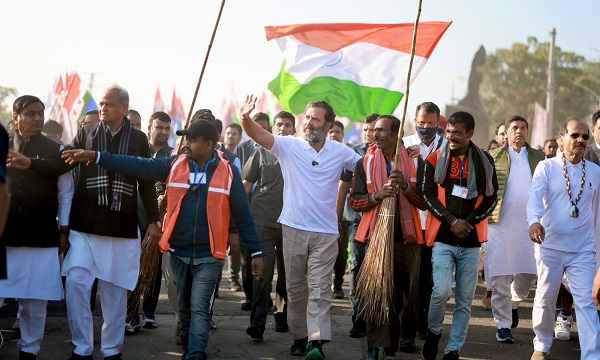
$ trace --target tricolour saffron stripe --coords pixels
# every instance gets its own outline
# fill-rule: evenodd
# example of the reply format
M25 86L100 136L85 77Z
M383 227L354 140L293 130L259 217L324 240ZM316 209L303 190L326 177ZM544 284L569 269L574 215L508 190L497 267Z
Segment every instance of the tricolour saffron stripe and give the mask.
M281 26L269 26L265 28L267 40L271 40L292 35L305 44L322 49L326 51L333 52L358 42L370 43L401 52L410 53L414 23L396 24L355 24L341 23L339 24L304 24ZM417 35L417 42L415 50L415 55L428 58L445 32L452 22L420 22Z
M318 77L330 77L342 80L350 80L361 86L389 89L404 92L406 85L406 76L410 59L408 54L393 50L369 43L356 43L334 52L329 52L317 47L307 45L299 41L293 36L288 36L277 39L277 43L284 53L287 65L283 70L292 75L298 82L305 84ZM425 64L427 59L422 57L414 57L412 79L414 79Z
M317 77L303 84L284 70L286 65L285 60L283 66L278 76L268 86L269 90L278 98L282 108L295 114L303 113L308 102L316 100L324 100L331 104L338 116L346 117L354 121L362 121L365 115L376 111L383 114L393 113L403 96L401 92L388 90L384 88L378 88L362 86L348 80L342 80L330 77Z

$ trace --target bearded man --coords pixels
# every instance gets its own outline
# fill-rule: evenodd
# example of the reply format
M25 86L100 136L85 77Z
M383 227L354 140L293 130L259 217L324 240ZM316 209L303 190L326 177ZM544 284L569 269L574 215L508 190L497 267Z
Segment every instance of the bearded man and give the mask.
M331 322L330 313L332 294L331 274L338 252L337 240L339 236L336 209L337 190L341 171L345 169L353 171L360 156L350 148L341 143L329 141L326 136L335 119L335 114L331 106L325 101L315 101L308 104L302 124L302 137L277 136L265 130L248 116L255 108L256 98L248 95L240 110L243 129L257 143L272 153L279 161L284 180L283 207L278 222L282 224L283 249L288 299L288 322L294 342L290 350L292 355L301 356L306 355L306 359L324 359L322 344L331 341Z

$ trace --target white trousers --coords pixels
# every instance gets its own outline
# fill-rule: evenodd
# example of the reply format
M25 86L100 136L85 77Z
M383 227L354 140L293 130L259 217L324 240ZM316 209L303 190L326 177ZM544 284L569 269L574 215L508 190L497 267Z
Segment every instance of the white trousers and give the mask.
M93 354L94 328L92 313L90 307L90 298L94 277L87 269L80 267L73 267L67 273L66 288L67 315L72 338L72 342L76 347L74 351L77 355L88 356ZM109 282L99 279L98 284L100 295L103 318L104 322L101 333L101 350L103 357L107 357L118 354L123 346L124 340L127 306L127 289L115 285Z
M593 281L595 274L595 258L593 252L570 253L541 247L536 244L535 249L535 254L538 276L538 282L532 314L533 329L536 336L533 341L534 349L538 351L549 352L552 344L554 329L556 301L564 272L569 280L577 314L577 320L581 353L581 359L600 359L600 322L597 311L597 307L593 301L591 294Z
M288 321L293 339L297 340L308 336L308 341L317 340L331 340L331 321L330 312L332 297L332 272L338 252L337 234L330 234L306 231L282 225L284 263L286 274L286 286L288 297Z
M31 299L18 299L20 312L20 324L21 338L17 344L21 351L37 355L39 353L44 334L46 315L47 300ZM4 298L0 298L0 309L4 303Z
M521 301L527 298L530 290L537 277L535 274L517 274L513 275L504 275L491 277L492 298L491 297L492 307L492 313L498 329L506 328L510 328L512 323L512 309L517 309Z
M179 323L179 310L176 285L174 284L172 271L170 263L170 252L166 251L168 252L163 253L162 266L162 272L165 285L167 288L168 299L174 310L176 319Z

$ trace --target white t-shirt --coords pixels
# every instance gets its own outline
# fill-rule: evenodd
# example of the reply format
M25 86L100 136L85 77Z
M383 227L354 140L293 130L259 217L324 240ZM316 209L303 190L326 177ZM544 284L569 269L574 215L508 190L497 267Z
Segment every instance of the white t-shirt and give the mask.
M546 238L541 246L544 247L567 252L574 252L595 251L596 247L595 232L596 217L600 206L600 167L590 161L586 161L586 178L582 196L577 205L579 212L579 217L571 217L570 214L572 206L569 200L561 155L541 162L537 165L529 191L529 199L527 205L527 219L529 227L536 222L541 222L545 229ZM575 200L579 193L583 174L581 161L575 165L567 161L567 167L573 200Z
M305 139L289 136L274 136L274 143L270 151L279 160L284 180L283 201L283 208L279 219L279 223L302 230L332 234L338 234L338 221L336 211L336 203L340 174L343 169L354 171L356 163L362 157L350 148L343 144L326 139L323 147L318 153Z

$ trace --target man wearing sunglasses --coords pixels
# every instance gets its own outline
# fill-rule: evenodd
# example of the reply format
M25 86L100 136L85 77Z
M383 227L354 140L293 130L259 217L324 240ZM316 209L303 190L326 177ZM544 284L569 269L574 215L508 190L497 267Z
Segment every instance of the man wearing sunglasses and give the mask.
M182 155L165 158L144 158L81 150L64 151L63 156L68 163L79 162L96 163L110 171L119 172L142 179L158 181L166 179L167 212L159 244L162 251L169 251L173 279L177 286L182 345L184 352L182 359L205 359L209 332L211 299L222 268L228 245L228 229L232 215L245 247L251 253L253 274L258 279L262 279L262 245L257 235L249 204L238 170L231 166L228 161L220 158L214 148L218 138L216 127L208 121L196 121L191 124L188 129L177 131L177 135L186 136L186 142L182 149Z
M564 273L567 276L575 303L578 319L579 340L582 359L600 359L600 321L591 295L595 269L596 242L594 230L597 213L600 208L600 167L589 161L585 161L584 156L590 138L588 126L580 118L570 117L560 125L557 140L563 155L542 161L536 168L529 191L529 199L527 205L527 217L530 238L535 244L535 256L537 268L538 282L533 308L532 321L535 334L532 360L547 359L552 344L555 310L555 303Z

